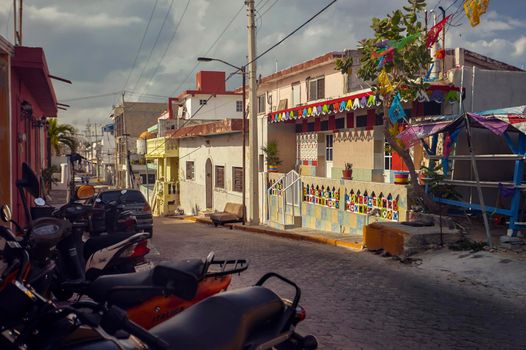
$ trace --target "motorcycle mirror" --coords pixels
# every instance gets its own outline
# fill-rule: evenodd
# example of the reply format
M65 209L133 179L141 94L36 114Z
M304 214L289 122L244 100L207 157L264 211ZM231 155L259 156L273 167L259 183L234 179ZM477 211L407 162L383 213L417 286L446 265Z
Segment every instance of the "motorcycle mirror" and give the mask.
M90 185L81 185L83 186L79 186L76 191L76 197L79 199L87 199L91 198L95 195L95 191L94 186Z
M40 189L38 177L27 163L22 163L22 179L17 182L17 186L25 187L32 196L36 198L40 195Z
M5 204L3 205L2 205L0 214L1 220L5 222L9 222L11 220L12 214L9 205Z
M34 200L35 205L39 206L43 206L47 204L46 203L44 199L40 197L36 198Z

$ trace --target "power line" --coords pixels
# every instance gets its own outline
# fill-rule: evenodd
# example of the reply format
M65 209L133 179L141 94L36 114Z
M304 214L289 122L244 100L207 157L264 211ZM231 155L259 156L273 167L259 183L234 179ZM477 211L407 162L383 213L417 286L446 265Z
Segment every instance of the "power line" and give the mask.
M276 3L280 0L276 0L262 13L261 13L260 17L261 17L267 13L270 9L272 9L273 6L277 4Z
M182 20L186 13L189 6L190 0L188 0L184 9L174 30L173 34L166 47L158 62L155 70L153 74L150 78L145 85L145 87L147 87L157 74L162 62L166 55L178 31L178 29L182 21ZM142 94L139 98L143 96Z
M61 100L64 102L70 102L84 100L93 99L110 96L118 94L122 93L120 92L122 91L118 91L114 92L110 92L102 94L96 95L92 95L66 99Z
M136 53L132 66L132 68L129 73L125 83L123 87L123 90L125 90L132 74L135 69L138 57L139 57L140 52L142 49L145 38L149 28L156 8L158 3L158 0L155 1L155 2L148 21L147 26L146 26L139 46Z
M244 3L240 8L227 24L223 29L222 31L206 52L205 55L209 55L208 54L219 41L225 33L230 26L241 12L245 6ZM197 62L191 70L185 77L182 82L177 87L171 95L174 95L187 81L193 73L198 66L199 66L200 62Z
M168 17L171 11L174 1L175 0L171 0L168 10L167 10L160 28L153 45L146 60L142 70L132 90L135 90L140 81L141 80L150 60L153 53L157 45L159 39Z

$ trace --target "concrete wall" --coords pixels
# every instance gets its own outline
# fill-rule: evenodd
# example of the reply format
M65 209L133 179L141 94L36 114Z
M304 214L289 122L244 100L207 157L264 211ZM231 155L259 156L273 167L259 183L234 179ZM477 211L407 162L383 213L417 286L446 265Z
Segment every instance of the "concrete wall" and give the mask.
M473 86L473 67L464 67L463 86L465 89L465 99L463 103L465 112L478 112L490 109L518 106L526 104L526 72L497 71L493 70L484 70L475 68L475 78ZM457 86L461 86L462 80L462 69L459 68L449 72L449 79Z
M295 124L268 124L268 138L267 143L274 141L278 144L278 155L282 163L278 167L278 171L285 173L296 168L296 139Z
M180 205L186 214L196 214L198 211L206 209L206 202L205 167L207 159L211 159L212 165L213 211L222 211L227 202L242 203L242 193L233 191L232 188L232 167L242 167L242 160L241 156L242 152L242 140L240 132L235 134L230 134L207 137L197 137L180 139L179 150ZM215 187L215 165L224 166L225 170L224 178L225 180L225 189ZM186 180L186 161L194 161L194 180ZM205 143L208 139L209 144Z
M239 95L217 95L211 98L204 107L200 108L200 100L206 100L211 96L208 94L198 95L200 94L188 97L185 101L185 105L187 110L187 118L194 117L201 119L223 119L227 118L231 119L242 118L242 112L236 112L236 101L242 101L242 97Z
M302 227L331 232L361 235L363 226L376 221L406 221L408 212L408 188L405 186L372 182L348 180L333 180L316 177L302 176L303 195L302 206ZM283 217L282 199L278 194L270 195L269 206L269 216L271 220L278 221ZM371 198L359 204L357 198L353 201L350 196L351 190L356 195L359 190L362 195L367 191L370 198L374 194L377 199L381 195L386 199L391 194L391 209L388 201L385 202L386 208L377 208L382 206L373 203ZM319 195L316 199L306 192L307 185L317 187L320 191L322 187L331 189L331 199L327 199L329 195L324 196L323 201ZM367 215L369 208L376 208L379 216ZM348 199L346 201L346 194L350 194Z

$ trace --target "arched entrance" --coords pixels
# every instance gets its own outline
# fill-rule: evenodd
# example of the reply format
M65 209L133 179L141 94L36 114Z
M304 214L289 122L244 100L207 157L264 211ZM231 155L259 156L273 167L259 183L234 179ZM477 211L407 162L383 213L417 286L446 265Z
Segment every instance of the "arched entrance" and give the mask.
M206 208L211 210L213 206L212 201L213 203L212 175L212 163L210 158L208 158L206 162L205 169L205 175L206 197Z

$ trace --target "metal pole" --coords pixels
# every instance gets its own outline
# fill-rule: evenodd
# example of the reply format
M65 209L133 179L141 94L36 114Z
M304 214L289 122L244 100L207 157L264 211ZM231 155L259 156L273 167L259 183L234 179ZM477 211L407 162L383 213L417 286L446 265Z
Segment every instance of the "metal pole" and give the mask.
M23 0L20 0L19 6L19 45L22 46L23 36L22 22L23 16Z
M255 9L254 0L247 0L248 32L248 59L249 63L248 67L249 75L249 109L250 113L249 120L249 153L250 157L249 166L249 183L250 213L249 218L251 224L259 225L259 200L258 171L258 139L257 116L257 96L256 73L256 64L254 60L256 56Z
M493 246L491 239L490 231L489 226L484 200L477 167L473 150L471 140L471 129L469 121L469 118L467 114L465 114L465 118L467 135L467 141L470 154L471 161L473 172L475 177L478 194L480 203L480 207L482 212L485 229L486 236L489 247L492 248Z
M444 56L442 60L442 79L445 79L445 75L446 73L445 69L446 65L445 66L446 56L446 44L445 27L442 31L442 48L444 51ZM446 17L446 12L442 6L438 6L441 11L443 16L442 19L444 20Z
M17 0L13 0L13 25L14 30L13 33L14 37L14 41L15 45L18 45L18 37L17 18L17 10L16 12L17 6Z
M246 216L247 212L246 207L246 67L242 65L241 69L242 77L242 111L243 115L242 120L242 194L243 216L243 225L247 224L246 223Z

